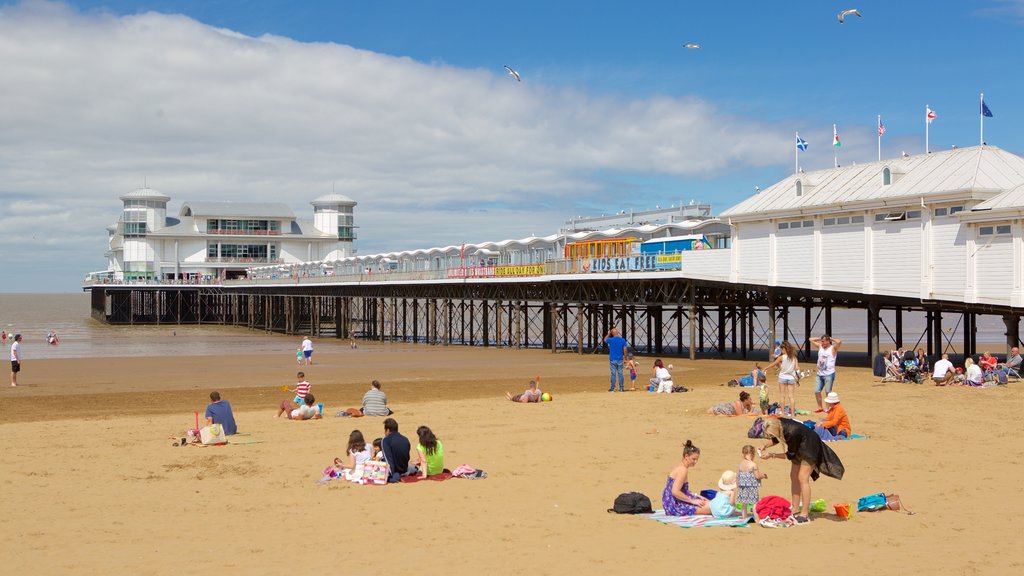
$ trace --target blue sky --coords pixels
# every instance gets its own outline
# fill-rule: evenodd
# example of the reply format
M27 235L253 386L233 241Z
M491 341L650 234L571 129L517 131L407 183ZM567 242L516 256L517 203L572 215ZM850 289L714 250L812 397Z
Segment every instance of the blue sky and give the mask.
M875 117L880 113L888 130L883 140L883 157L924 151L924 104L939 114L931 130L932 150L978 143L978 92L983 91L996 117L986 120L986 141L1019 154L1024 148L1019 107L1024 86L1016 72L1024 27L1024 2L1004 0L962 2L793 0L785 2L483 2L423 0L402 2L116 1L0 3L0 66L10 76L0 96L0 153L0 226L17 238L0 257L0 266L21 271L3 290L35 289L44 276L55 289L73 290L83 272L103 268L104 226L117 218L119 196L147 179L177 202L200 198L286 200L301 214L311 198L335 187L358 200L361 253L551 233L569 216L700 199L722 210L791 172L794 130L812 144L802 163L808 170L832 165L831 123L839 125L842 163L875 159ZM835 14L854 5L864 15L839 26ZM56 220L31 207L34 203L64 206ZM520 70L522 85L503 74L504 63ZM684 42L700 42L701 50L684 50Z

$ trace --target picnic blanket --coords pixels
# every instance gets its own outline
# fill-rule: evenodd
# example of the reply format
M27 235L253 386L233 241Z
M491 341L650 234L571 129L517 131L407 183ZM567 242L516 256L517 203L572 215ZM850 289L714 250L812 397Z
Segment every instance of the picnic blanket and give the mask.
M453 478L452 474L449 472L442 472L442 473L429 476L422 478L418 475L405 476L401 478L401 483L413 483L421 481L443 481Z
M869 437L864 435L854 433L849 437L838 437L831 441L841 441L861 439L866 439Z
M663 510L655 510L653 514L645 514L640 516L652 519L661 523L673 525L685 528L708 526L721 526L740 527L745 526L749 523L754 522L753 515L746 518L737 516L721 519L708 515L680 516L673 516L665 514Z

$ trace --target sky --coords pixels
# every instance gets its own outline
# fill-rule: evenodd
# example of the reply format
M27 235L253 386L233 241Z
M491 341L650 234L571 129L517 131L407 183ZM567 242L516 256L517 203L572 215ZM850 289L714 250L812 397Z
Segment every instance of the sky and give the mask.
M789 0L785 2L573 1L496 0L284 1L239 0L0 2L0 292L74 291L86 272L105 269L106 227L120 216L120 195L146 184L170 196L169 214L189 200L285 201L299 217L312 217L311 199L334 190L355 199L359 254L552 234L570 217L703 201L719 212L793 172L795 131L811 145L800 161L806 171L833 165L832 123L839 127L841 165L877 159L876 115L885 123L882 158L923 152L925 105L938 114L930 129L931 150L979 144L979 92L995 115L984 123L986 143L1024 154L1024 117L1012 103L1024 101L1024 81L1017 73L1024 29L1024 0L867 1ZM854 6L863 14L838 24L837 12ZM520 72L521 83L505 73L504 64Z

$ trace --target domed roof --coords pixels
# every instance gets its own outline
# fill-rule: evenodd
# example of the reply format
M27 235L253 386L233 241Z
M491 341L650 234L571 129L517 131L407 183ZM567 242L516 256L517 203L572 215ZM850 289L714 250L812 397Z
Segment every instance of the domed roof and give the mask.
M335 193L331 193L319 197L310 202L314 206L336 204L350 206L354 206L358 203L347 196Z
M144 187L132 191L119 197L121 200L138 199L167 201L171 198L154 189Z

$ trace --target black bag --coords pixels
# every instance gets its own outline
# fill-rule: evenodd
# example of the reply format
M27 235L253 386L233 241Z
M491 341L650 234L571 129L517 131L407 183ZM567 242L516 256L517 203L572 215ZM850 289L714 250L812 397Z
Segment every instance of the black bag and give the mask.
M614 501L613 508L608 509L608 513L613 512L620 514L642 514L653 513L650 499L641 493L634 492L620 494Z
M749 438L764 438L764 429L765 423L763 417L757 417L753 423L747 434Z

